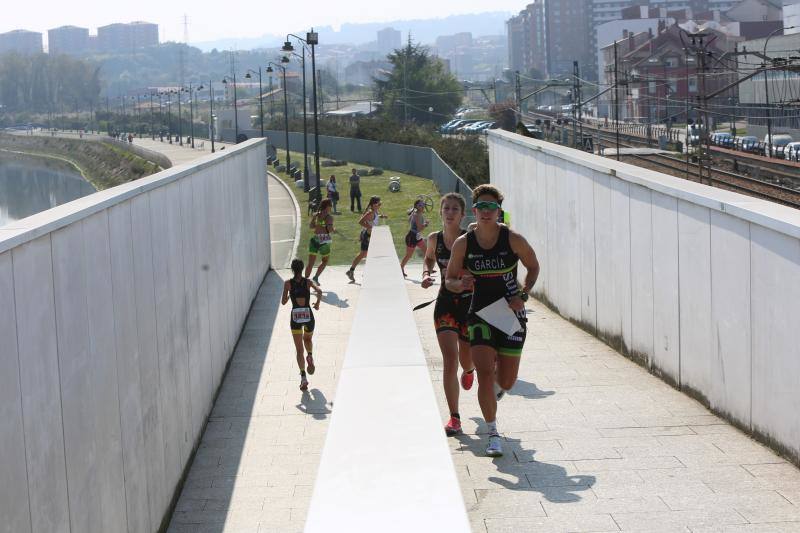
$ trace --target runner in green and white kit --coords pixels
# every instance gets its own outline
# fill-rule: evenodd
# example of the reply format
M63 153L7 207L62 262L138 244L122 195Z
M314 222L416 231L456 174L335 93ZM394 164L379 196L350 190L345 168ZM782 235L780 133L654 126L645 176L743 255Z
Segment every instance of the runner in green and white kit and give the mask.
M316 256L321 255L321 263L317 269L316 273L312 279L317 284L319 284L319 277L327 265L331 251L332 241L332 235L335 231L334 225L334 219L331 213L331 209L332 203L331 199L326 198L321 201L319 211L315 213L310 222L309 226L314 232L309 241L309 253L308 262L305 269L305 278L309 277L316 261Z
M513 385L517 378L526 331L524 300L536 281L540 267L534 251L523 236L497 221L503 194L493 185L479 185L473 193L474 201L473 208L477 223L476 227L457 239L453 245L446 277L446 288L453 292L474 291L468 317L471 352L478 376L478 397L480 406L489 431L489 442L486 450L487 456L502 456L502 443L496 425L497 402ZM510 309L514 311L521 326L517 332L507 334L478 316L477 312L501 299L505 299ZM517 265L520 260L527 270L523 287L519 287L517 279Z

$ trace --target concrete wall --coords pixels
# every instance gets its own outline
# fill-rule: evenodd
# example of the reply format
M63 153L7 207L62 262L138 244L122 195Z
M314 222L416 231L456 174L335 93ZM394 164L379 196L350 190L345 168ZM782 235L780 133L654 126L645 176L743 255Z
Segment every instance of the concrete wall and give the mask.
M342 531L353 532L469 532L469 523L446 437L443 432L428 369L389 228L377 226L373 231L362 287L336 392L336 404L327 434L305 527L306 533ZM376 431L364 427L369 421L384 419L388 412L392 421ZM386 383L403 383L386 393ZM392 327L386 328L386 317L391 317Z
M800 302L800 211L727 191L716 189L571 149L502 132L489 133L491 180L506 193L505 205L512 214L514 227L528 238L539 255L543 270L534 292L557 308L561 315L580 324L667 380L793 458L800 461L800 343L797 336Z
M94 194L0 228L0 481L0 532L151 532L159 529L212 405L212 401L252 300L270 264L267 187L263 141L251 141L178 170L168 170L137 181Z

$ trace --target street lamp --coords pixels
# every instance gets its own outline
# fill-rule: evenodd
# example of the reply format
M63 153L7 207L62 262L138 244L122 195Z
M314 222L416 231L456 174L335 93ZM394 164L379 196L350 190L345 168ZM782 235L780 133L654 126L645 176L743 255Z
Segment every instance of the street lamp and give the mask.
M201 85L193 90L192 84L190 82L189 87L189 94L190 98L189 102L190 108L190 128L191 144L191 148L195 149L195 143L193 127L194 122L193 115L194 100L195 96L195 91L199 91L203 86Z
M283 74L284 111L285 132L286 152L286 169L288 174L290 164L289 137L288 132L289 132L288 121L288 104L286 84L286 68L283 66L269 61L266 70L269 73L274 72L273 66L281 70Z
M260 123L260 135L263 139L264 135L264 124L263 119L264 115L263 110L263 97L262 80L261 67L259 66L257 74L258 74L259 84L259 101ZM256 72L249 68L245 76L246 79L252 79L251 73Z
M211 152L215 154L215 139L214 124L213 103L214 99L213 88L213 78L209 84L209 101L210 105L209 126L209 135L211 142Z
M304 158L303 162L304 166L303 176L304 180L304 192L308 192L310 188L309 180L308 167L307 127L307 109L305 65L305 46L302 44L303 54L299 55L290 51L287 53L301 59L303 74L302 79L303 121L303 148ZM290 60L288 56L283 56L281 60L282 63L289 63Z
M154 106L153 99L156 94L151 91L149 94L150 102L150 126L151 140L155 141L154 122L154 111L153 104Z
M238 143L239 132L238 127L238 119L237 96L236 77L234 71L232 81L234 96L233 94L234 113L235 137L234 144ZM228 77L224 77L221 82L227 86L229 82Z
M298 39L311 47L312 65L312 87L314 122L315 154L315 159L316 189L317 199L321 198L320 183L320 171L319 148L317 96L316 68L315 63L315 45L319 45L318 38L318 34L312 30L306 34L306 39L300 38L292 34L287 35L287 40L284 45L283 50L288 52L293 51L292 43L288 40L290 36Z
M796 28L798 26L787 26L789 27L784 27L773 30L767 37L764 44L763 55L765 56L764 69L765 93L765 102L767 126L767 143L768 157L772 157L772 148L773 140L771 124L771 116L769 104L768 74L768 70L766 62L766 55L768 42L772 36L779 32L790 29Z

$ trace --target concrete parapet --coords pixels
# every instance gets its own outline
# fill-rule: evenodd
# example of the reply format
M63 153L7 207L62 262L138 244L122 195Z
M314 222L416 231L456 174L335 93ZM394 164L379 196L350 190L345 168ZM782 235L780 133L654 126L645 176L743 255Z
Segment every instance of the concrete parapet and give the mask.
M252 301L270 264L268 201L263 141L251 141L197 162L115 187L4 226L0 231L0 424L0 513L3 530L16 532L157 531L161 526L206 421L216 391Z
M469 525L460 489L442 426L423 351L389 229L377 226L373 231L364 279L336 394L336 401L326 439L305 528L308 533L337 531L362 532L385 531L389 532L430 531L468 532Z
M513 214L514 228L523 233L541 256L542 272L535 293L565 317L591 331L610 344L799 463L800 459L800 397L800 345L797 334L800 298L800 211L560 146L493 130L489 135L491 179L506 195L504 206Z

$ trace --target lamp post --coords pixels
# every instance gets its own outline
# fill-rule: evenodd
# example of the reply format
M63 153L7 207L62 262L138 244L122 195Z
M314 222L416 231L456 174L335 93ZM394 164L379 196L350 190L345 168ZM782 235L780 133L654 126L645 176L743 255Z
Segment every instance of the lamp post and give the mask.
M195 93L193 89L191 82L189 85L189 94L190 98L189 102L190 108L190 128L191 144L191 148L195 149L194 136L193 125L194 121L193 116L193 112ZM195 90L202 90L202 85Z
M150 92L149 96L150 100L150 126L151 140L155 141L154 124L154 118L153 101L154 93Z
M182 128L182 116L181 107L182 93L186 90L182 85L176 92L178 96L178 131L179 145L183 147Z
M304 155L303 162L304 168L303 172L304 186L304 192L308 192L310 188L309 180L308 167L307 127L307 99L306 95L305 64L305 46L302 45L303 53L301 56L289 50L288 53L301 59L301 63L303 72L302 78L303 122L303 151ZM282 63L289 63L289 56L283 56L281 60Z
M211 142L211 149L212 153L215 153L215 139L214 124L213 103L214 99L213 88L213 80L210 80L209 87L209 100L210 104L209 127L209 134Z
M285 132L286 152L286 164L287 174L290 164L289 137L288 132L289 132L288 123L288 104L286 84L286 68L283 66L269 61L266 72L270 73L274 71L273 66L281 70L283 74L284 111Z
M259 66L257 74L258 74L259 84L259 101L260 123L260 135L263 139L264 135L264 124L263 119L264 115L263 110L263 97L262 80L261 67ZM249 68L245 76L246 79L252 79L251 73L256 72Z
M285 51L293 51L292 43L287 39L291 36L310 46L311 50L312 64L312 90L314 121L315 155L315 175L317 200L321 197L320 184L319 138L318 133L317 85L316 78L315 53L315 46L318 45L318 33L314 32L312 27L311 31L306 33L306 38L303 39L293 34L288 34L283 49Z
M772 157L772 148L773 140L771 124L771 117L769 99L768 76L768 68L765 58L764 69L765 95L765 103L767 126L767 143L768 157ZM798 26L789 26L776 29L769 34L765 40L763 51L763 55L766 57L767 48L770 38L779 32L789 29L793 29Z
M173 144L172 132L171 111L171 104L172 96L175 91L171 88L168 93L167 102L167 107L168 111L167 115L168 129L169 144Z
M235 134L234 144L238 144L238 137L239 133L238 126L238 119L237 96L236 77L234 72L232 77L233 93L234 116ZM227 87L229 81L227 77L223 77L222 81Z

